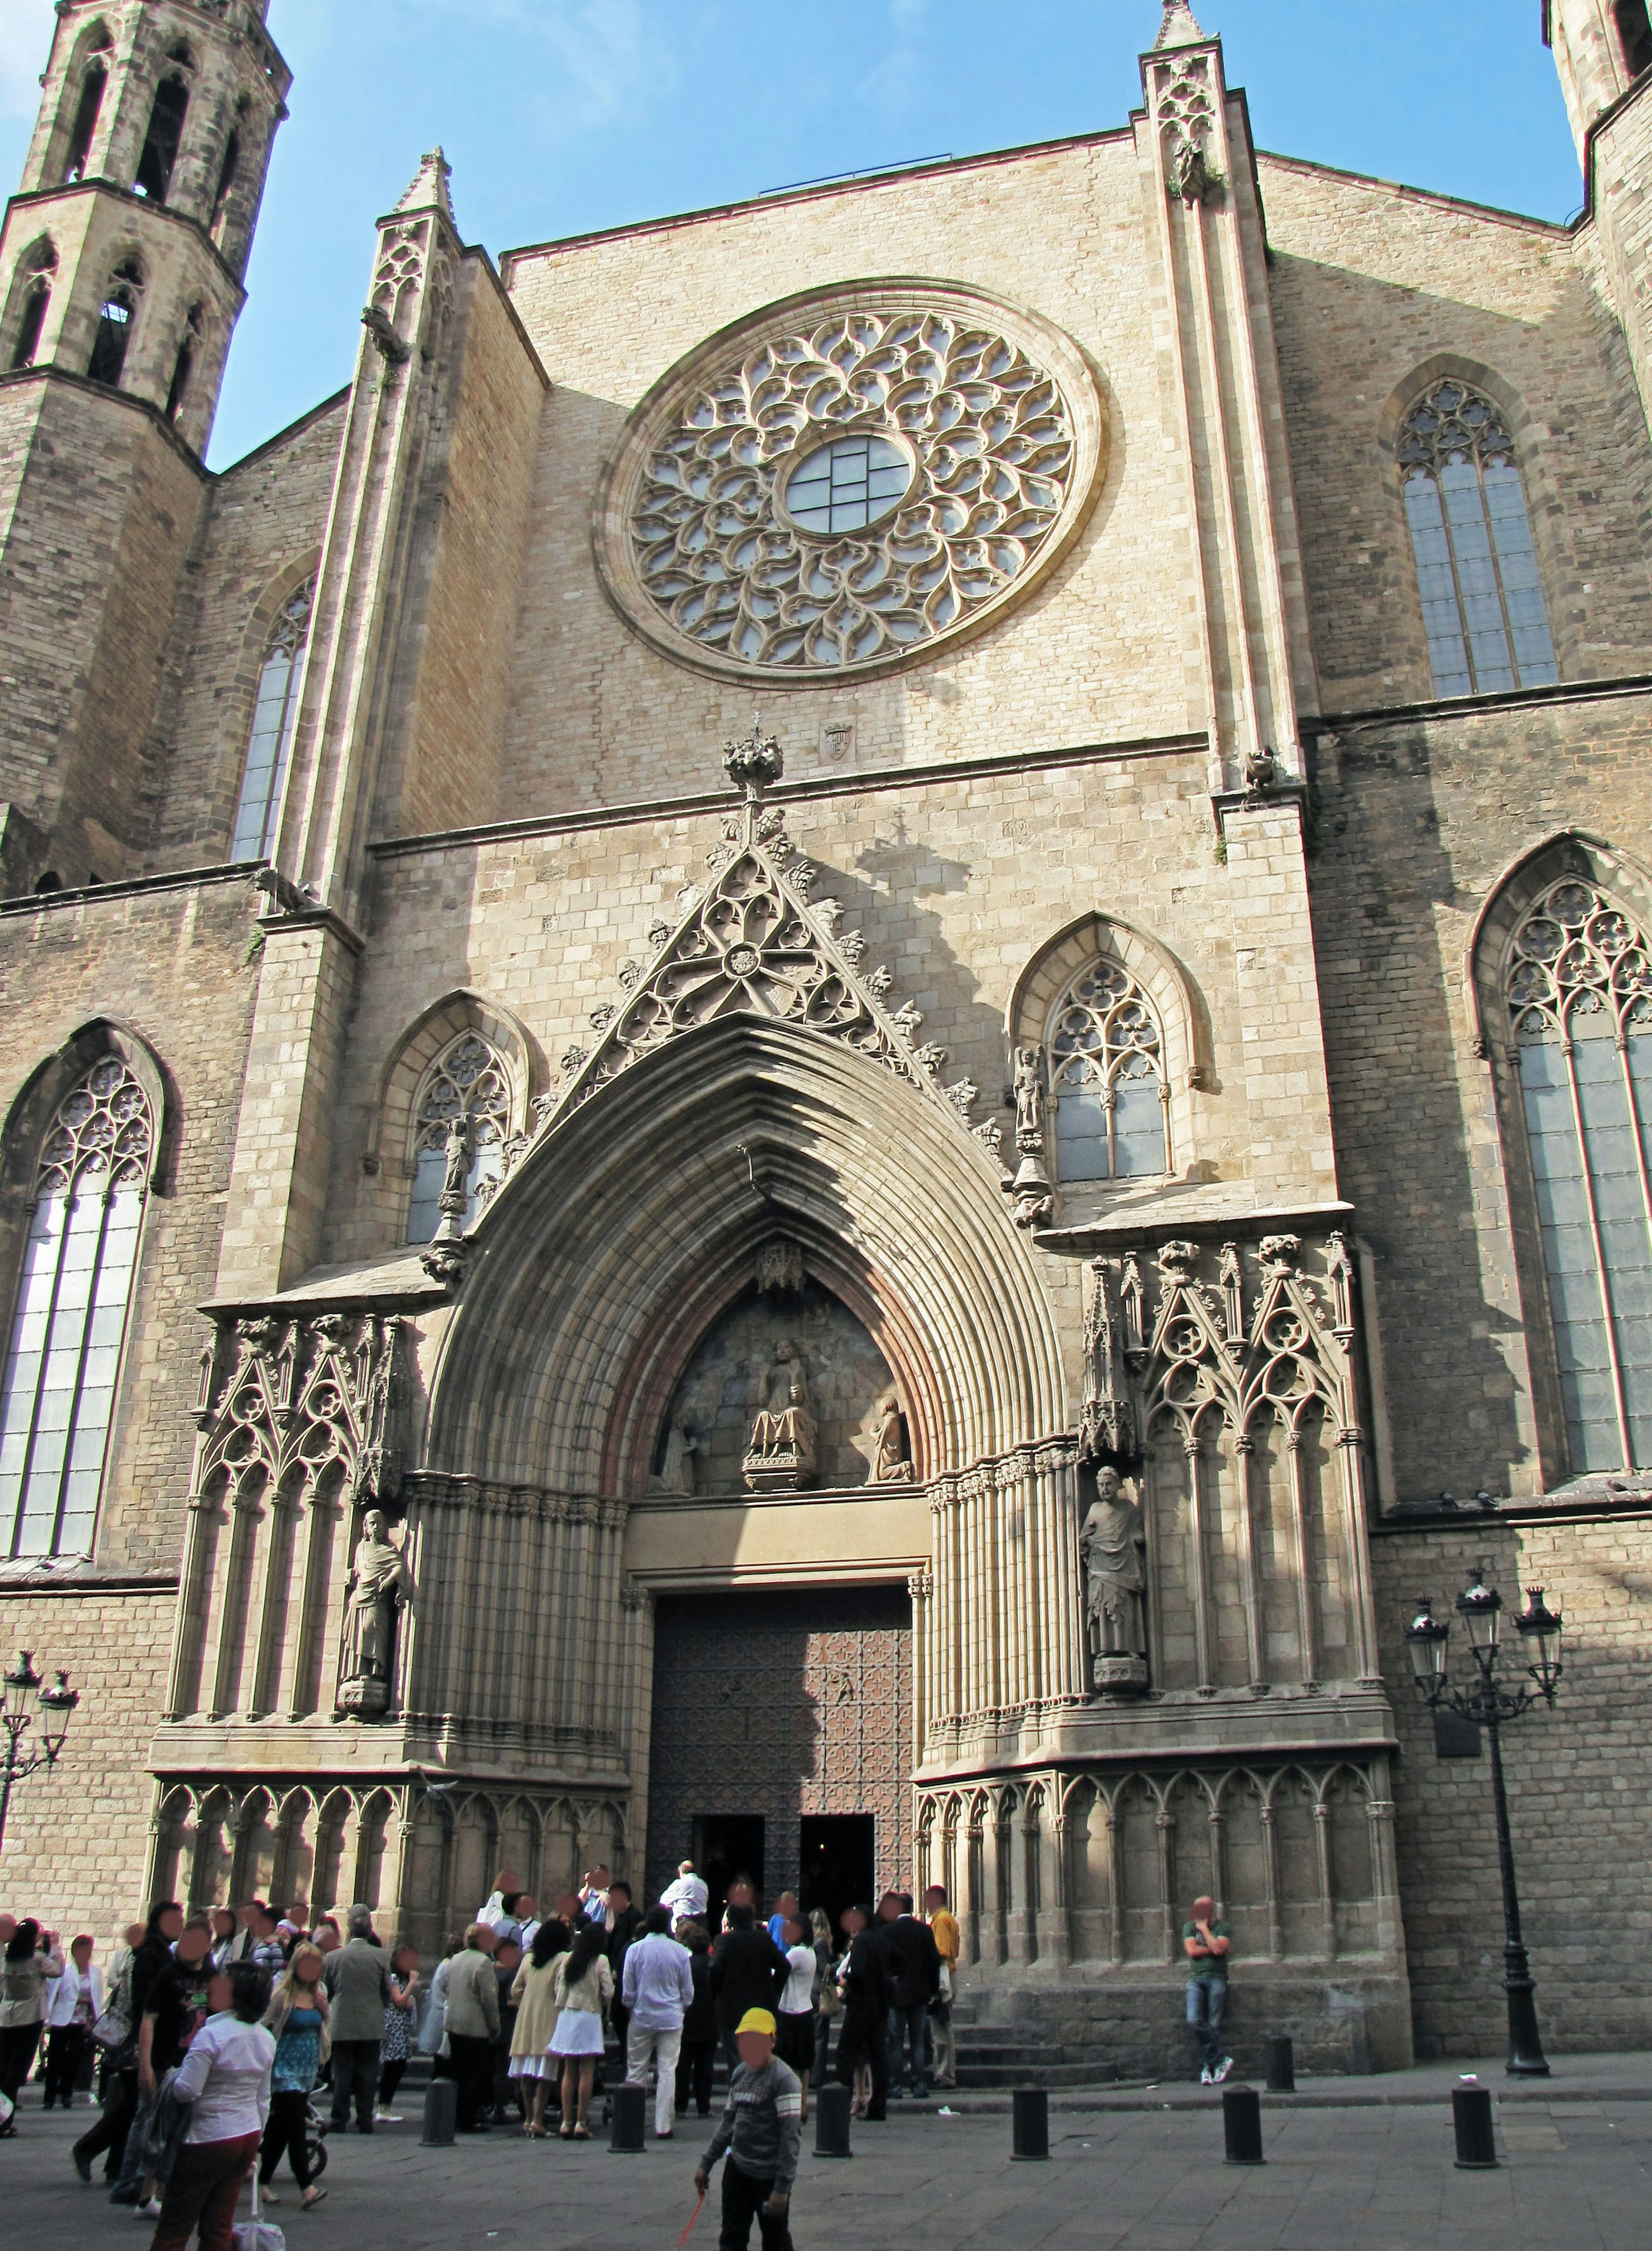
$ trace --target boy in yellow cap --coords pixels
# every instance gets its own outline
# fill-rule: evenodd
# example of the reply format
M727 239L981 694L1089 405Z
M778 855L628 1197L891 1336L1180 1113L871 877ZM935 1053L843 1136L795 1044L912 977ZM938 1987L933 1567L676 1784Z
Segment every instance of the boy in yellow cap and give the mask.
M802 2093L798 2075L774 2055L777 2019L769 2010L753 2006L744 2013L734 2030L739 2061L732 2075L725 2110L695 2175L696 2188L703 2197L709 2187L711 2168L728 2151L723 2179L719 2251L746 2251L753 2216L758 2218L762 2251L793 2251L788 2223L789 2199L800 2154Z

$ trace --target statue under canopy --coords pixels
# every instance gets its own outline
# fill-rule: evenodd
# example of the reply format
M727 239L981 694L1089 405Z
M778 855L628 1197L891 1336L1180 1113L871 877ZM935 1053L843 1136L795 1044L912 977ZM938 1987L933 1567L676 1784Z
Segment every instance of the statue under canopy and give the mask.
M1096 1497L1080 1528L1080 1552L1086 1579L1086 1623L1094 1685L1103 1690L1135 1691L1148 1686L1145 1617L1145 1527L1140 1509L1128 1495L1117 1470L1105 1464L1095 1472Z
M351 1565L343 1629L337 1707L340 1711L367 1714L385 1711L390 1704L398 1612L413 1590L403 1552L391 1541L385 1513L375 1507L366 1511Z

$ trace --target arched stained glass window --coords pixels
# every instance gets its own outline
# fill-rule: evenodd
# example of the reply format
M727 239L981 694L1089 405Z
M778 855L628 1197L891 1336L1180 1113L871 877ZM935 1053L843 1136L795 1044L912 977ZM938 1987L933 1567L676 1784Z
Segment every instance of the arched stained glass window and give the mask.
M1120 964L1103 959L1081 970L1050 1015L1048 1078L1054 1108L1057 1173L1062 1183L1162 1174L1166 1169L1166 1087L1163 1063L1163 1042L1157 1016L1136 980Z
M447 1168L449 1127L461 1114L469 1119L470 1154L464 1225L470 1225L483 1201L484 1183L498 1180L503 1172L503 1144L509 1131L510 1099L506 1069L494 1049L476 1033L466 1032L449 1045L430 1067L416 1105L413 1153L414 1176L409 1211L408 1240L417 1243L433 1239L441 1216L439 1202Z
M1511 439L1492 402L1460 380L1438 383L1412 411L1400 431L1399 453L1436 693L1444 697L1553 683L1558 674L1524 495Z
M1591 882L1571 876L1550 885L1524 918L1514 936L1503 987L1511 1018L1555 1331L1572 1470L1577 1473L1652 1465L1652 966L1645 932Z
M271 852L302 692L303 667L316 590L313 578L297 590L283 606L273 630L260 677L231 850L233 861L267 858Z
M0 1536L8 1557L88 1553L92 1543L151 1156L154 1124L143 1090L121 1060L111 1056L100 1060L59 1105L41 1152L0 1403Z

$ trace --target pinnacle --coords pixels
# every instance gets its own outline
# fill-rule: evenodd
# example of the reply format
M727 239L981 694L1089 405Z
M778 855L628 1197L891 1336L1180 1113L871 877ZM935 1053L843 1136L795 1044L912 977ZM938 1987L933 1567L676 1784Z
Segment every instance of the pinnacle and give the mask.
M1154 45L1154 52L1201 43L1207 38L1194 16L1187 0L1163 0L1164 12L1159 32Z
M440 145L422 156L419 170L395 207L399 212L434 207L457 229L448 187L451 170Z

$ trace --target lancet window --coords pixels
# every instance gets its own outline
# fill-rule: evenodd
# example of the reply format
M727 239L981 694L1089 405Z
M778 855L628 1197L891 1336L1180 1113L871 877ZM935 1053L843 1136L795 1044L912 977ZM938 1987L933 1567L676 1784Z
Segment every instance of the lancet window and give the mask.
M1592 882L1572 875L1547 887L1513 935L1504 981L1533 1173L1573 1472L1652 1465L1652 952L1643 929Z
M231 850L233 861L267 858L271 851L302 691L303 664L315 598L315 581L309 580L288 599L275 620L260 676Z
M415 1109L413 1188L409 1208L408 1240L417 1243L433 1239L441 1216L440 1204L449 1163L451 1127L462 1116L468 1122L465 1226L473 1221L488 1191L485 1185L503 1176L504 1144L510 1130L509 1081L504 1063L492 1046L475 1032L465 1032L438 1056L425 1077Z
M1159 1174L1166 1172L1168 1087L1164 1073L1163 1034L1156 1013L1138 982L1121 964L1105 958L1092 961L1075 977L1050 1015L1048 1080L1054 1105L1057 1177L1067 1183Z
M128 259L116 267L109 291L102 302L87 371L90 380L118 388L123 373L144 281L143 269L135 259Z
M0 1537L10 1557L90 1552L149 1177L154 1125L142 1087L118 1056L101 1057L60 1104L42 1145L0 1401Z
M1447 697L1552 683L1558 678L1524 489L1510 435L1492 401L1454 377L1436 384L1411 412L1400 431L1399 454L1436 694Z

